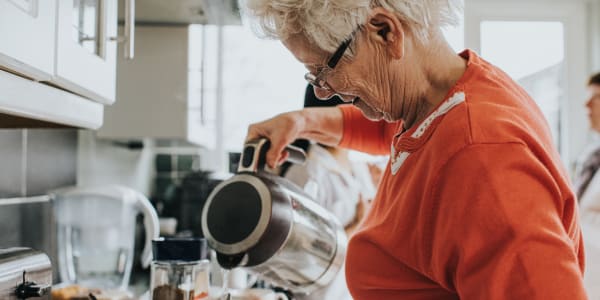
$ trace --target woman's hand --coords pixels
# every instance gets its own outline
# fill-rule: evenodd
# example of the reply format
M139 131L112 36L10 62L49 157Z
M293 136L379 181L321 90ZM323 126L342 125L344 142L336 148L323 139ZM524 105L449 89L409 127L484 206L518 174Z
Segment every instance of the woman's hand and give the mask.
M267 165L271 168L275 168L285 161L288 154L285 150L285 147L300 137L300 134L304 125L304 119L300 111L292 111L294 112L283 113L272 118L249 126L246 141L248 141L260 138L266 138L270 140L271 144L270 148L267 153L266 160Z
M368 167L370 174L371 179L374 186L375 187L377 188L383 174L383 170L377 165L372 163L368 163Z
M348 237L351 237L356 231L366 216L370 208L370 199L366 199L361 195L358 202L356 206L356 211L354 220L349 224L344 227L345 231Z
M341 139L343 128L343 116L341 110L336 107L320 107L316 108L306 108L302 110L289 112L278 115L268 120L253 124L249 126L246 141L262 138L266 138L270 140L271 144L266 156L266 162L269 167L273 169L277 167L287 158L288 154L285 147L297 139L302 138L329 145L337 145Z

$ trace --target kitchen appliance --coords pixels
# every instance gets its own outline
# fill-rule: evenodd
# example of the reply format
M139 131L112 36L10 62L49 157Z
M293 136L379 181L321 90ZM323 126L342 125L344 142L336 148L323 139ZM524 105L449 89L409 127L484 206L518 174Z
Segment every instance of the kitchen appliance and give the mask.
M50 299L50 294L52 282L52 272L51 263L47 255L39 251L27 248L8 248L6 249L0 249L0 299L6 300L29 299Z
M210 194L219 183L232 176L228 173L227 175L203 171L196 171L186 175L183 179L180 186L180 195L178 213L176 216L178 220L178 231L191 231L194 236L203 237L201 222L201 218L198 217L198 212L202 210Z
M139 212L143 213L146 236L145 245L141 256L142 266L147 267L151 260L151 241L159 236L159 222L156 212L147 198L139 192L127 187L115 185L82 188L78 187L58 190L51 193L52 200L54 201L55 215L58 228L58 258L59 272L62 282L75 283L88 287L107 289L120 289L125 290L129 282L133 260L136 216Z
M264 280L298 293L309 293L330 283L340 269L343 263L347 241L343 228L332 214L312 200L310 196L301 189L287 180L272 173L265 169L265 156L270 144L266 139L248 142L243 150L237 174L218 185L208 198L202 213L202 229L211 247L216 250L219 264L226 269L242 267ZM296 163L304 161L304 152L294 147L288 146L289 160Z
M209 253L205 239L195 238L161 238L153 241L153 259L151 269L150 292L152 300L161 300L165 299L174 300L207 300L209 296L209 272L210 266L209 257Z

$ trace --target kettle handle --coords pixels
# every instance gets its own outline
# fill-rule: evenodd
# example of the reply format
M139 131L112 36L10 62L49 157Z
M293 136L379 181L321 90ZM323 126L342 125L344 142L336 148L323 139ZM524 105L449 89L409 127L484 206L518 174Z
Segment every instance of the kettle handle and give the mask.
M145 231L146 232L144 248L141 254L141 263L143 268L147 268L150 264L152 260L152 240L158 238L160 233L160 229L158 216L155 209L147 198L141 193L135 190L137 201L137 206L143 215L143 219Z
M239 173L244 172L250 172L255 173L264 169L266 162L266 154L269 149L271 144L269 140L265 138L260 138L260 139L249 141L245 143L240 159L237 172ZM287 145L285 149L289 154L286 161L297 164L304 164L306 158L306 154L304 150L298 147L291 145Z

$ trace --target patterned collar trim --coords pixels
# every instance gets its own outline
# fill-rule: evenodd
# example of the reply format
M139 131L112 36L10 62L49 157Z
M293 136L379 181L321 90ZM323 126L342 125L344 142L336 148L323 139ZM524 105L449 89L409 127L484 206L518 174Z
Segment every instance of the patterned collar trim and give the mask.
M418 139L422 137L429 130L436 119L444 115L451 110L451 109L464 102L466 97L464 92L460 91L455 93L449 98L445 101L433 112L423 121L420 124L414 132L409 136L413 139ZM394 146L394 142L392 142L391 149L391 171L394 176L398 171L404 162L409 156L411 152L407 151L399 151L397 152Z

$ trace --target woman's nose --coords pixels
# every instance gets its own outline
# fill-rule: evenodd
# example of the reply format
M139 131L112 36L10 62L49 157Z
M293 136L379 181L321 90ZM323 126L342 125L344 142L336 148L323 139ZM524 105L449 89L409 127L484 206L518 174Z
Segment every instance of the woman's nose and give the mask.
M315 87L313 87L315 95L318 99L323 100L327 100L334 96L335 94L333 91L326 89Z
M592 100L592 98L590 98L586 101L585 105L587 108L591 108Z

